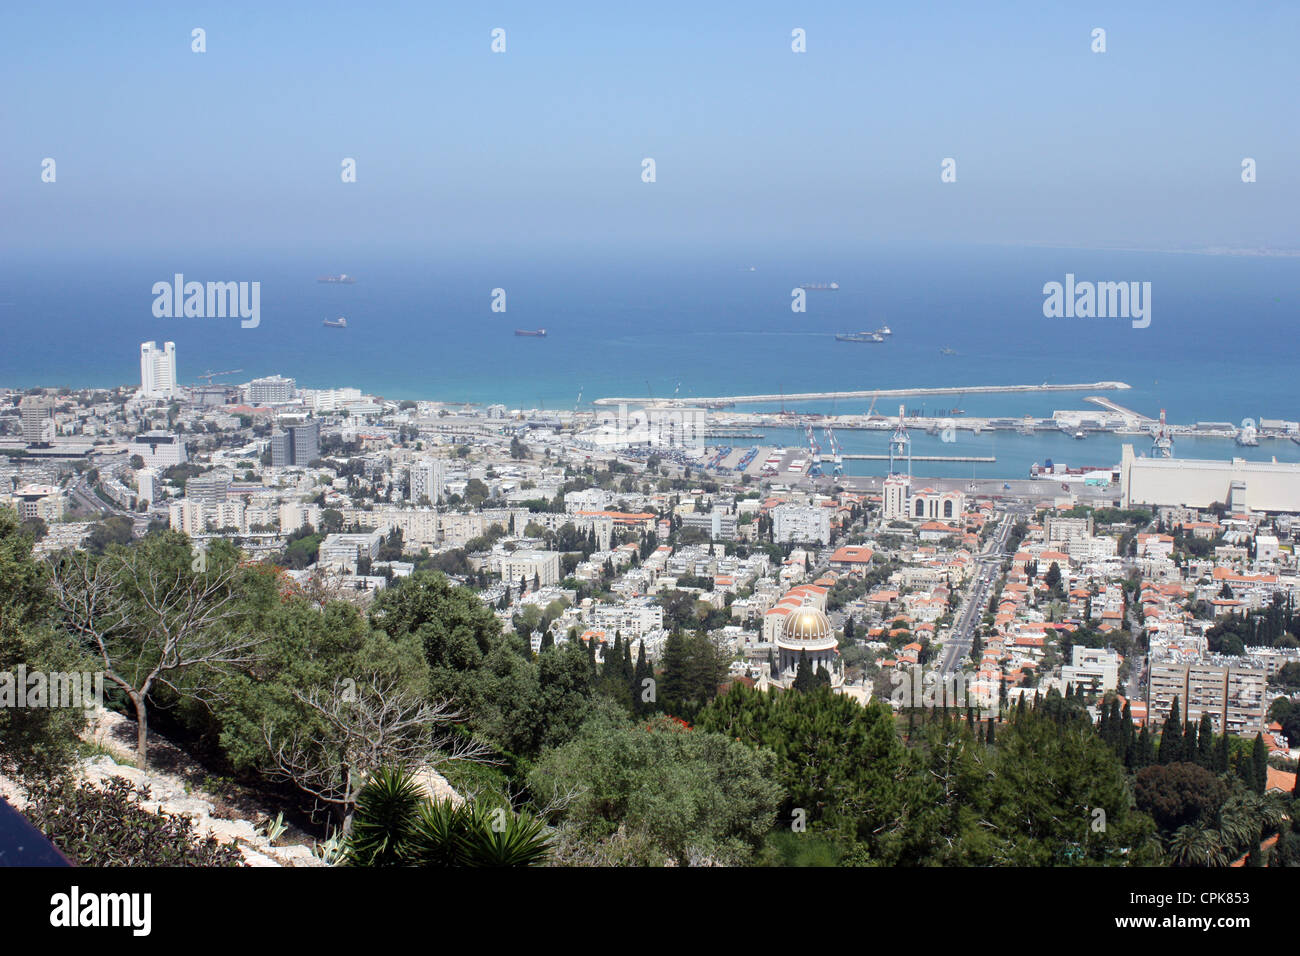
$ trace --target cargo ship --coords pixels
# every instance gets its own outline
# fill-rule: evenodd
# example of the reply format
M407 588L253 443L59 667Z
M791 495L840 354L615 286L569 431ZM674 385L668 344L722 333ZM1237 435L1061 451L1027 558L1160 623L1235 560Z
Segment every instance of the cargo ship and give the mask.
M338 275L326 276L318 277L318 283L343 284L354 284L355 278L346 274L340 274Z
M828 283L804 283L799 286L800 289L822 291L834 291L839 289L838 283L833 281Z
M835 340L845 342L859 342L880 343L885 341L884 337L879 331L871 332L864 331L855 333L840 333L835 335Z
M546 337L547 333L546 328L533 330L515 329L514 331L514 335L524 337Z
M323 326L333 328L347 328L347 321L345 317L340 317L336 320L331 320L327 319L322 322Z

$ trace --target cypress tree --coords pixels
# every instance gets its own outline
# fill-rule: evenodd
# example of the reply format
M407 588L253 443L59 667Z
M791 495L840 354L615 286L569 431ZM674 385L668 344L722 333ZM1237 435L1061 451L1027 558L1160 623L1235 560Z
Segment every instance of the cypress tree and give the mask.
M1216 746L1214 764L1213 770L1217 773L1227 773L1230 768L1230 744L1228 735L1225 730L1223 735L1219 736L1216 742Z
M1148 726L1144 722L1138 738L1137 755L1135 762L1135 769L1141 769L1154 763L1154 744Z
M1160 738L1160 744L1158 754L1158 761L1162 765L1180 761L1182 757L1182 725L1179 701L1179 697L1175 695L1169 715L1164 725Z
M1208 713L1204 713L1201 717L1197 739L1196 763L1208 769L1212 767L1214 740L1212 719Z
M1197 724L1193 723L1189 720L1185 725L1184 730L1184 738L1182 746L1183 754L1183 759L1189 762L1193 761L1199 752L1197 736Z
M1268 748L1264 743L1261 734L1257 733L1254 742L1252 754L1252 787L1256 793L1261 794L1265 793L1267 782L1267 768Z
M809 665L805 651L801 649L797 666L795 679L793 683L793 689L803 692L811 691L815 686L816 678Z
M989 746L993 746L995 742L995 736L994 721L992 717L987 720L986 739L986 744Z
M644 682L648 678L653 678L653 671L647 661L644 643L643 641L639 643L638 657L633 673L632 689L633 695L633 708L636 715L652 711L656 708L652 702L643 701L642 696L646 688Z
M552 632L548 627L543 633L540 644L539 653L544 652L554 646L554 640Z
M674 629L665 641L663 660L663 677L660 698L660 702L672 706L679 705L688 699L689 689L687 683L687 675L689 668L689 650L686 639L680 630Z

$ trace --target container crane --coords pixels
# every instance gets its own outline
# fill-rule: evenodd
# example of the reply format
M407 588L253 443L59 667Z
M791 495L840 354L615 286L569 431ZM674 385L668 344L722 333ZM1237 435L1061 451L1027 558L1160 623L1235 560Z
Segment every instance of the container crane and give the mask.
M828 446L832 455L832 476L840 476L843 472L843 464L842 449L834 434L832 426L825 426L824 432Z
M208 385L212 385L215 378L241 373L243 369L233 369L235 370L214 371L210 370L203 374L197 376L198 379L205 380Z
M817 441L811 424L805 424L805 430L811 456L811 463L806 473L811 477L818 477L823 474L821 452L821 448Z
M1166 411L1162 408L1160 412L1159 423L1155 431L1152 447L1152 457L1165 458L1172 458L1174 441L1166 423Z

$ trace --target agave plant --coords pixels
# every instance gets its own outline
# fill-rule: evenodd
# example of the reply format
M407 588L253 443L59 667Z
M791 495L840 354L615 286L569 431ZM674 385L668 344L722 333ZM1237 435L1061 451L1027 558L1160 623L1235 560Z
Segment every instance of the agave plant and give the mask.
M315 844L312 852L328 866L334 866L344 862L347 849L347 844L341 831L336 829L327 838L324 842Z
M264 822L260 829L267 838L270 845L274 846L277 840L284 834L287 829L287 825L285 824L283 811L280 811L274 820L268 819Z

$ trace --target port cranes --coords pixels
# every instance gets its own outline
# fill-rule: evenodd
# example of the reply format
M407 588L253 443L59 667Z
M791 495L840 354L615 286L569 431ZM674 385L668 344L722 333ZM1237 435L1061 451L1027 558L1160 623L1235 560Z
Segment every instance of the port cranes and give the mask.
M811 463L807 471L807 475L811 477L817 477L823 475L821 451L821 446L817 443L812 425L806 423L805 430L811 455Z
M905 413L904 406L900 404L897 426L890 440L889 463L890 476L899 474L895 461L896 457L902 459L905 455L907 462L907 478L911 479L911 442L905 424L904 417Z
M1167 426L1166 419L1166 411L1162 408L1160 412L1159 423L1153 435L1152 457L1165 458L1172 458L1174 442L1172 435Z
M210 370L203 374L197 376L198 379L204 380L211 386L216 378L241 373L243 369L235 369L233 370L214 371Z
M840 476L843 472L843 462L842 449L838 441L835 437L832 426L825 426L824 432L828 446L832 455L832 476Z

